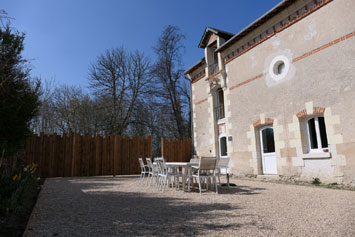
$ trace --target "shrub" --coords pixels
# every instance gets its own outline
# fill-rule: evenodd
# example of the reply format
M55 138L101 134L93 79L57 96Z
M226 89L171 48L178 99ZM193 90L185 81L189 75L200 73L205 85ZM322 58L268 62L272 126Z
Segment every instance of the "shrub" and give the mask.
M38 193L38 187L37 164L30 164L25 167L18 169L9 176L4 176L0 177L0 215L6 215L10 213L16 212L20 212L27 208L26 204L27 194L30 193Z

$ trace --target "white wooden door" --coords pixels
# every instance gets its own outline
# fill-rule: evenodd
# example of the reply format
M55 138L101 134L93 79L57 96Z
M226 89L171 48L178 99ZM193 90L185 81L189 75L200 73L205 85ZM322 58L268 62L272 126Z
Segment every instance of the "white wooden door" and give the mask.
M276 157L274 140L274 136L273 127L271 126L267 126L260 129L260 138L261 148L262 166L263 174L277 174L277 168Z

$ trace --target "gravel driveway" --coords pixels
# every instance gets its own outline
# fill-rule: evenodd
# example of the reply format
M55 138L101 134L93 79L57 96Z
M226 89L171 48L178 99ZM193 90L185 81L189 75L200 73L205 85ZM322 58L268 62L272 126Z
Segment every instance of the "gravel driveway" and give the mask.
M230 190L219 188L221 194L217 195L210 191L200 196L196 189L189 194L171 188L159 193L154 187L137 185L137 176L120 176L117 177L65 178L47 179L44 185L30 221L25 236L110 236L175 235L262 236L355 236L355 192L349 191L261 182L235 179L230 180L238 186Z

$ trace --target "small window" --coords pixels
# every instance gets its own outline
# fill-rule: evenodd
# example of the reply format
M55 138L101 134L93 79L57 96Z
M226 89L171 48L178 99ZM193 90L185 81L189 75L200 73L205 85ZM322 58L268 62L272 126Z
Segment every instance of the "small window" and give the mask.
M286 56L282 55L278 55L280 56L275 57L272 61L269 68L269 74L272 79L276 81L279 81L283 79L287 74L289 70L290 66L289 60Z
M222 89L218 89L217 92L217 105L216 110L217 120L219 120L225 118L224 105L224 94Z
M328 147L328 143L327 139L326 128L324 120L324 117L315 117L308 120L307 121L307 126L308 140L310 151L320 150Z
M221 135L219 139L220 152L220 156L223 157L224 157L228 156L227 149L227 139L226 135Z

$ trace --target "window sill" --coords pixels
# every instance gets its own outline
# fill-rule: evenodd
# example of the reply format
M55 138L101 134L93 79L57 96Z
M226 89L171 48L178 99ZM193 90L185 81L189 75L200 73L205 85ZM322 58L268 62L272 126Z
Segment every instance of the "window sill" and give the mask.
M302 155L302 159L330 159L332 156L330 152L309 152L311 153L304 154Z
M221 119L219 119L217 123L217 124L221 124L225 123L225 118Z

